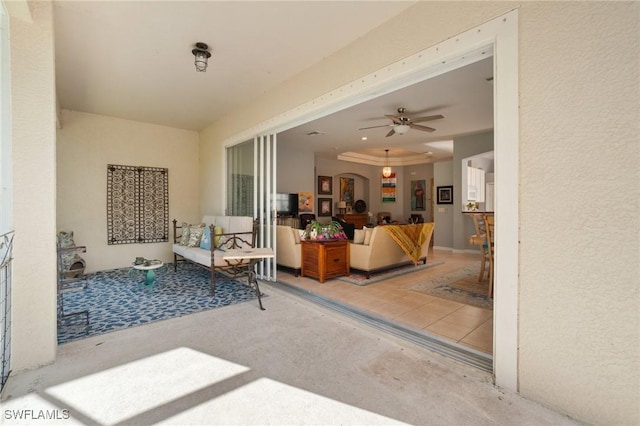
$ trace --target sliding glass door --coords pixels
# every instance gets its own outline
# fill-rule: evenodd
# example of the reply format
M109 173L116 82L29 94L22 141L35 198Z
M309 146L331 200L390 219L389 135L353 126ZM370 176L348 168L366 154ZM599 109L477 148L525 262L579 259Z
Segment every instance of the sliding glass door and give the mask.
M276 134L265 134L253 137L254 139L226 148L227 168L227 191L226 214L236 216L251 216L257 219L259 224L256 246L276 249L275 221L276 165ZM257 265L258 278L272 281L276 281L276 259L267 259Z

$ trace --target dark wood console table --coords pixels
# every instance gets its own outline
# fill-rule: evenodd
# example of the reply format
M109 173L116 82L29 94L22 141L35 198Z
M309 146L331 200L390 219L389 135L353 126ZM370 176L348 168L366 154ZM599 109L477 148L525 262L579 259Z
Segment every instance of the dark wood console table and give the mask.
M345 221L344 222L355 225L355 229L361 229L368 225L368 214L339 214L335 216Z

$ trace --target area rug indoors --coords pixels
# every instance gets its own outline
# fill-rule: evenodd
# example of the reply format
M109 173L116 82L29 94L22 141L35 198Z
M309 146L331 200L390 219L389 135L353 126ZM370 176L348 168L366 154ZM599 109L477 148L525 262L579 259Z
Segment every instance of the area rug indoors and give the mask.
M352 270L350 275L336 278L336 279L353 284L361 286L365 286L395 277L406 274L430 268L441 264L444 262L430 263L425 264L421 263L417 265L410 264L402 266L384 271L372 273L369 279L367 279L365 273L360 271Z
M255 291L246 285L246 278L232 279L217 275L215 296L210 295L210 272L191 264L180 264L176 273L171 265L157 271L153 288L145 287L143 274L138 271L131 273L129 268L118 269L87 274L87 289L64 293L64 313L89 310L89 326L85 326L81 317L65 321L64 325L58 327L58 343L62 344L87 337L171 318L178 317L202 311L257 299ZM256 309L260 309L256 300Z
M488 280L486 279L480 282L477 281L479 273L479 265L474 265L439 276L427 279L411 286L407 289L418 292L471 305L492 310L493 306L493 299L488 298Z

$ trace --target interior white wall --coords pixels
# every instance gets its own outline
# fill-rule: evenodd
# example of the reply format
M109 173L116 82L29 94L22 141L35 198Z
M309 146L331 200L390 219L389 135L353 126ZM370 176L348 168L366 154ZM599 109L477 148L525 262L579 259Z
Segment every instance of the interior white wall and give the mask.
M30 3L31 21L10 17L11 100L13 161L13 221L15 233L13 245L11 319L11 367L14 372L49 363L54 360L57 346L56 335L56 262L55 227L55 187L56 183L55 162L55 82L52 4L48 2Z
M108 164L167 168L169 172L169 219L192 223L200 220L199 205L199 175L198 171L199 137L197 132L85 113L62 110L62 128L58 130L57 159L57 231L73 231L76 244L87 246L87 252L81 255L86 261L86 272L124 267L128 266L138 256L166 261L173 261L171 246L173 239L172 225L170 225L169 242L159 243L107 245L106 193Z
M234 111L202 132L203 204L215 210L221 198L218 189L205 184L220 166L222 141L295 107L424 48L454 38L458 34L518 6L519 10L519 117L520 121L519 194L520 265L518 382L521 393L579 419L594 423L638 423L639 382L638 287L638 174L638 2L532 2L518 3L496 2L420 2L402 14L239 111ZM610 149L602 150L603 140Z

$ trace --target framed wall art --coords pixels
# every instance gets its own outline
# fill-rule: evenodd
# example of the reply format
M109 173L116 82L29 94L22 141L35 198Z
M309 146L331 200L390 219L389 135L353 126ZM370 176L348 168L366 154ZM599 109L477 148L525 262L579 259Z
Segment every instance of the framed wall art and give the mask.
M391 173L390 177L384 177L382 174L381 195L382 201L383 203L392 202L396 202L396 191L397 179L395 173Z
M107 245L167 242L169 234L169 219L168 168L119 165L108 164L107 169Z
M425 192L426 180L415 180L411 182L411 211L426 211L426 190Z
M318 195L332 195L332 177L328 176L318 176L318 189L317 191Z
M318 215L319 217L323 217L332 216L332 204L333 200L330 198L319 198L318 201Z
M348 178L340 177L340 201L345 201L347 207L352 207L354 200L354 192L355 180L352 178Z
M453 204L453 186L438 186L437 189L437 204Z
M313 213L313 194L310 192L298 192L298 209L299 213Z

